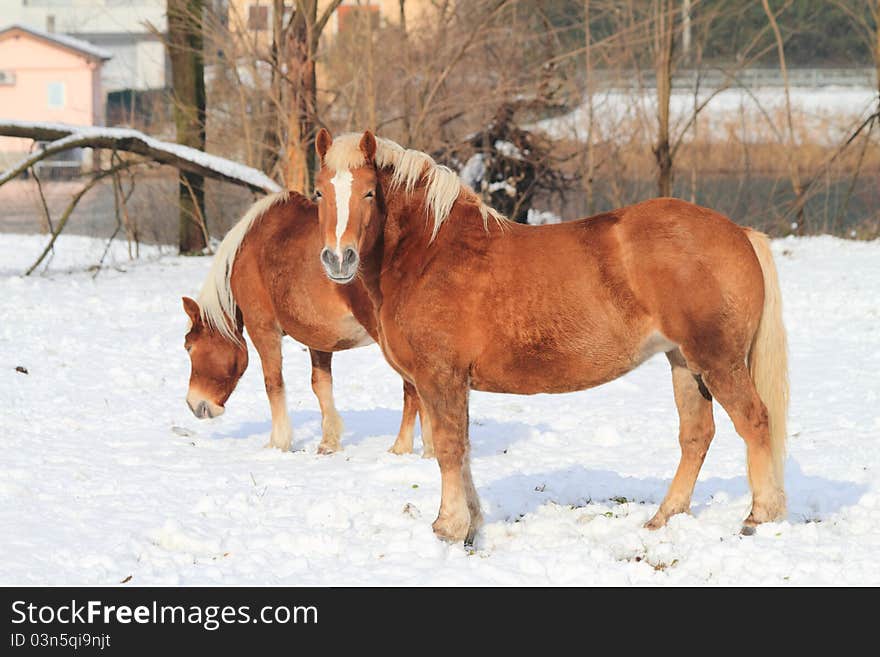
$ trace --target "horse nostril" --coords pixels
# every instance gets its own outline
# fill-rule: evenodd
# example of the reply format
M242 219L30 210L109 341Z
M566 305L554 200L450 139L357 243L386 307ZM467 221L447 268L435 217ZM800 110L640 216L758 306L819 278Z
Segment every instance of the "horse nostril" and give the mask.
M338 267L338 259L334 253L329 249L325 247L321 253L321 260L324 265L331 268L334 268Z
M343 266L349 267L355 264L358 260L358 256L355 250L349 247L345 251L343 257Z
M201 401L198 405L195 413L198 418L203 419L209 417L209 408L207 402Z

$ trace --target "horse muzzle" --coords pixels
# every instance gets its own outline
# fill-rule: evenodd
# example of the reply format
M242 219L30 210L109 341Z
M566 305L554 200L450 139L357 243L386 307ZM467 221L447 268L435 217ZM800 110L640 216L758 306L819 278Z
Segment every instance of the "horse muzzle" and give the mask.
M344 250L341 256L334 251L325 247L321 253L321 261L327 275L332 281L342 285L351 282L355 277L357 273L359 264L359 257L355 249L348 247Z
M186 401L188 406L195 416L200 419L208 419L217 417L221 415L225 412L225 408L221 406L204 399L195 399L188 396Z

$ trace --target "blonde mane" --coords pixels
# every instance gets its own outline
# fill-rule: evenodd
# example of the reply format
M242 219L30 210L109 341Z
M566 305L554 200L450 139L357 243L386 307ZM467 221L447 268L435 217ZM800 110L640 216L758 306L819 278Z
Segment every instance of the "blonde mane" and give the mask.
M432 241L449 215L455 203L461 196L477 205L483 220L484 226L488 231L488 218L492 217L501 227L509 220L494 209L484 204L478 195L460 179L457 173L445 166L437 164L427 153L405 148L390 140L376 137L377 147L375 161L377 168L389 168L393 170L391 184L392 188L402 187L409 194L422 179L426 179L425 202L427 211L433 216ZM333 170L351 170L365 165L365 158L359 147L362 135L358 133L348 133L336 137L324 157L324 165Z
M234 261L244 238L256 220L277 203L288 201L289 192L283 191L265 197L253 204L241 220L228 231L217 250L208 276L197 299L200 309L202 321L232 342L238 344L240 340L235 329L235 317L237 308L231 286L231 279Z

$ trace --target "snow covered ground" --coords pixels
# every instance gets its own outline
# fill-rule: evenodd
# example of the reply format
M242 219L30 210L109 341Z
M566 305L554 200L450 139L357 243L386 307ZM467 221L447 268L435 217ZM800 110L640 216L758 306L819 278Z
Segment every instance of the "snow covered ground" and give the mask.
M388 454L399 421L400 383L374 346L337 355L335 364L337 403L347 424L344 453L318 457L319 413L309 385L308 357L300 345L287 340L285 368L297 451L289 453L263 449L271 423L256 357L220 419L200 423L184 404L188 373L180 295L195 295L211 262L149 252L145 260L129 264L121 247L114 250L111 267L94 276L86 268L98 260L104 243L82 237L61 237L48 273L26 279L19 276L42 247L45 237L0 234L0 584L116 584L131 576L130 584L582 584L880 584L880 243L846 242L831 238L785 239L774 244L783 283L792 365L791 442L787 464L788 520L760 527L755 537L738 534L749 505L743 443L716 405L717 433L696 489L692 516L676 516L666 528L653 533L641 528L662 498L678 461L677 424L666 359L654 358L637 371L602 388L569 395L522 397L474 393L471 406L474 475L487 520L472 552L436 541L430 528L439 500L439 471L434 461Z
M782 131L785 103L784 89L775 87L747 89L737 87L725 90L710 97L711 91L701 91L697 102L709 101L699 115L702 135L724 140L735 134L739 140L759 142L779 140L778 133ZM791 88L790 100L799 138L820 139L831 145L847 137L860 122L869 116L877 101L877 90L867 87L826 87ZM605 90L594 94L594 121L600 139L619 134L621 126L638 120L652 127L656 121L656 94L653 90L635 91ZM566 114L537 122L535 126L554 138L586 139L588 123L587 103ZM676 133L690 120L694 107L694 93L685 89L674 89L670 101L671 122Z

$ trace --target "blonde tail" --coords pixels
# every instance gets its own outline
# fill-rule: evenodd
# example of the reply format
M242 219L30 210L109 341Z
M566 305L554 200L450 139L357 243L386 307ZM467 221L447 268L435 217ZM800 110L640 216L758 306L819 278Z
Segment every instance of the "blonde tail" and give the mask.
M777 271L767 235L747 228L746 232L760 263L764 280L764 305L758 328L753 340L748 358L749 371L758 393L768 411L771 449L775 477L781 490L784 485L784 463L787 433L786 426L789 397L789 386L787 356L787 339L782 317L782 300Z

